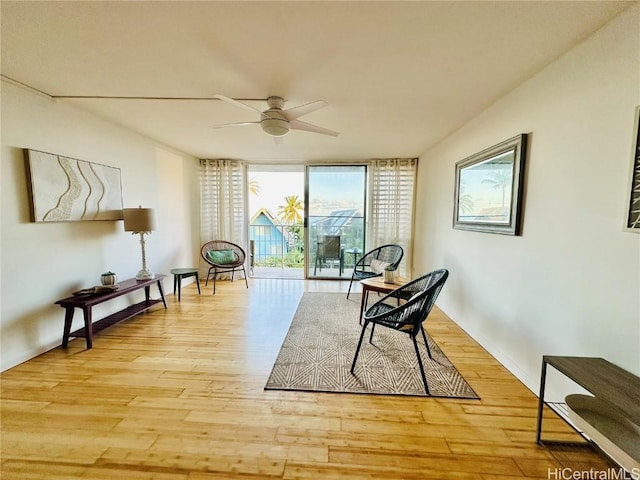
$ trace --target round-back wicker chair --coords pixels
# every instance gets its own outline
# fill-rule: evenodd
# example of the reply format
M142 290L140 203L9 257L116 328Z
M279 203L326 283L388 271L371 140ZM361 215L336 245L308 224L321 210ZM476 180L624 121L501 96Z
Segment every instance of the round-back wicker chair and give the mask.
M235 271L242 271L248 289L248 284L245 266L246 255L244 250L238 245L231 242L220 240L214 240L204 244L201 249L201 255L205 262L210 265L207 275L205 285L208 285L209 276L213 276L213 294L216 294L216 278L219 273L231 272L231 278L233 282Z
M431 395L417 341L417 335L421 333L428 358L432 358L423 323L427 318L438 296L448 277L449 273L447 269L439 269L422 276L394 290L379 300L375 304L368 308L363 317L364 323L355 353L350 372L354 374L357 359L360 351L367 326L371 323L369 342L373 345L374 326L378 325L408 334L412 340L424 386L426 394ZM404 303L399 302L403 299L409 299Z
M360 280L377 276L381 276L383 272L375 271L372 267L372 259L384 264L394 270L397 269L403 257L403 249L400 245L394 244L387 244L378 247L368 252L357 261L354 267L347 295L348 300L350 292L354 280Z

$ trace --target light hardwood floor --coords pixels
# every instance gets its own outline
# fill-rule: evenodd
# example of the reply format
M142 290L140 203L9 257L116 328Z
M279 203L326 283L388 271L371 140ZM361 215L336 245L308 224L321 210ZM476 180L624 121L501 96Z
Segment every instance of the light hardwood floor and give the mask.
M613 467L603 456L587 447L541 447L535 443L537 397L441 312L436 309L424 326L482 399L467 400L272 391L263 389L303 291L346 292L347 282L252 279L248 290L242 281L219 282L216 296L203 283L201 296L192 284L183 288L181 304L170 294L166 311L161 306L102 332L94 338L94 349L86 351L84 339L73 340L67 350L58 348L3 373L0 378L2 410L1 479L80 479L115 480L124 479L197 480L226 478L488 480L561 478L558 471L601 471ZM563 422L550 412L545 418L545 436L562 439L579 439ZM171 278L165 279L165 289L171 288ZM60 331L64 316L60 309Z

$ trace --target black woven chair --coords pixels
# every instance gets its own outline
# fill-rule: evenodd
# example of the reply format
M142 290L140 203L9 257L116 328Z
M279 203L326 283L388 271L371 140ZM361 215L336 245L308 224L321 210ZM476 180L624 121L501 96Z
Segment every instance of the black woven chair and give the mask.
M396 244L387 244L378 247L368 252L356 262L352 275L348 291L347 298L348 299L352 285L355 279L359 281L363 279L370 278L382 275L382 272L372 271L371 264L373 259L390 265L394 270L398 268L404 252L401 246Z
M406 333L411 337L427 395L430 393L416 337L421 331L428 357L431 358L431 354L424 329L422 324L427 318L448 276L446 268L432 272L416 279L393 291L368 308L363 317L364 323L351 367L351 371L353 375L367 325L372 325L369 343L372 343L375 326L379 325ZM400 301L408 298L405 303Z
M220 240L214 240L204 244L201 249L201 255L205 262L210 265L207 275L205 285L208 285L209 276L213 276L213 294L216 294L216 276L221 273L231 272L233 281L235 271L241 271L243 272L246 285L248 289L247 277L245 267L245 261L246 257L245 252L239 245L231 242Z
M325 262L336 260L338 261L339 273L342 276L343 266L343 259L341 243L341 237L338 235L325 235L327 236L320 237L317 245L316 258L314 266L314 277L316 274L318 269L322 272L322 267Z

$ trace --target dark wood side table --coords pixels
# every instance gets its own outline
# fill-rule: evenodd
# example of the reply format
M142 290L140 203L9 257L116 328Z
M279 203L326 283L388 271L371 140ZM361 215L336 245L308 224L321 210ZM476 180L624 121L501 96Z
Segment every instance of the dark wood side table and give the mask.
M132 317L148 309L154 305L161 302L167 308L163 290L162 281L166 275L157 273L153 279L143 280L130 279L120 282L116 291L83 296L73 296L54 302L65 309L65 322L62 343L62 347L67 348L69 337L85 337L87 349L92 349L93 334L119 322ZM129 293L145 288L145 300L114 313L94 323L92 319L92 310L94 306ZM76 307L83 311L84 327L71 333L70 331L74 314ZM156 283L161 298L153 300L150 296L150 286Z
M197 268L177 268L169 271L174 277L173 292L175 296L176 292L176 288L178 292L178 300L180 303L181 297L181 282L183 278L187 278L195 275L195 279L199 294L201 294L199 278L199 272Z
M536 438L537 443L542 444L541 436L544 401L547 367L549 365L600 399L605 401L626 413L627 417L637 425L640 425L640 378L610 362L602 358L588 357L553 356L543 356L541 374L537 421ZM562 411L548 404L550 408L560 415L564 420L568 420Z

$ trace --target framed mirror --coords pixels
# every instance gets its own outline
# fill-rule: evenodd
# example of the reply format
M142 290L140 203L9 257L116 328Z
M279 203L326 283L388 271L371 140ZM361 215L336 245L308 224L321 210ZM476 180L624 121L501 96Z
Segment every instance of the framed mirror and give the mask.
M527 135L521 134L464 159L456 163L453 228L510 235L520 235L520 221L526 151Z

